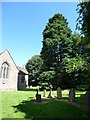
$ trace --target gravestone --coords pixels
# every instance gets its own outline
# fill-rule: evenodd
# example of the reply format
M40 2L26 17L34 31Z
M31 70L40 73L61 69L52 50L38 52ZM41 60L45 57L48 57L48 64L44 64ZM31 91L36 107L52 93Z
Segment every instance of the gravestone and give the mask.
M38 95L38 89L36 89L36 95Z
M57 98L60 99L62 98L62 92L60 87L58 87L57 90Z
M86 92L84 99L84 105L86 105L89 109L90 107L90 91Z
M41 101L41 96L42 95L38 94L38 90L36 88L36 102L40 103Z
M44 91L43 97L46 97L46 89L44 89L44 90L43 93Z
M69 92L69 100L70 102L74 102L75 100L75 92L73 88L71 88Z
M53 98L52 91L52 85L50 85L49 89L50 87L50 92L49 93L48 98Z

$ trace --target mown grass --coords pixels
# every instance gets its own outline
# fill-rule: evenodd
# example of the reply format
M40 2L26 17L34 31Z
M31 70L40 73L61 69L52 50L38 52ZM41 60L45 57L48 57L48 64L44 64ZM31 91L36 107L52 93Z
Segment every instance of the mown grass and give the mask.
M2 103L1 106L2 104L2 113L0 117L5 118L32 118L30 119L37 118L86 118L88 117L87 112L86 110L83 110L75 106L69 104L63 101L57 100L56 98L52 99L45 99L40 103L36 103L35 99L36 91L32 89L30 90L24 91L8 92L4 92L0 93ZM78 102L78 98L80 103L80 95L82 95L86 92L76 92L76 99ZM68 99L68 91L64 91L62 92L63 94L63 99ZM53 91L53 96L56 96L56 91ZM42 96L43 96L43 92L39 92ZM48 93L47 91L47 95L48 97Z

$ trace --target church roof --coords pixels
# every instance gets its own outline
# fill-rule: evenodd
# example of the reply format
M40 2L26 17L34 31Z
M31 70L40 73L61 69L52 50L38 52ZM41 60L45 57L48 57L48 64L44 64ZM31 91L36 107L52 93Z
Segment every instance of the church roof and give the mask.
M24 73L24 74L28 74L27 70L25 68L18 66L17 65L18 70Z
M16 68L18 69L10 53L6 48L5 51L1 52L0 55L7 53L8 53L8 54L12 60Z
M2 52L0 52L0 55L4 53L6 50Z
M7 49L6 50L0 53L0 55L6 52L8 52L8 53L12 60L19 72L21 72L25 74L28 74L27 70L24 68L16 65L11 55Z

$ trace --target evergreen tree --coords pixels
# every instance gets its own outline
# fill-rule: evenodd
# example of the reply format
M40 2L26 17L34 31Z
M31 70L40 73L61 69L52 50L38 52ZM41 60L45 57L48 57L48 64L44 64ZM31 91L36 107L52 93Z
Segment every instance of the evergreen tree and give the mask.
M72 49L71 44L72 44L71 37L71 31L69 27L68 28L68 23L66 19L65 19L63 15L58 13L59 14L55 14L52 18L50 18L43 32L43 45L41 53L41 56L44 62L43 62L45 67L44 72L45 70L48 74L50 70L51 71L55 73L52 77L53 78L52 81L50 80L53 85L53 83L58 86L60 85L61 77L64 72L65 75L65 70L63 68L63 63L62 65L64 58L70 58L72 53Z
M71 31L69 27L68 26L67 20L65 19L63 15L58 13L59 14L55 14L52 18L50 18L43 32L43 45L41 53L41 56L43 60L46 67L46 71L49 70L55 69L55 66L56 68L65 56L68 56L67 49L67 44L69 41L69 39L71 35Z
M84 49L85 45L81 43L83 42L84 37L81 37L78 33L74 32L72 35L70 28L68 26L67 20L63 17L64 16L60 14L56 14L51 18L50 18L48 23L43 32L43 45L41 53L41 56L44 62L44 72L40 75L44 78L49 76L50 79L47 78L48 81L54 86L59 86L63 88L70 88L75 87L82 84L82 85L87 84L87 80L85 80L87 77L88 76L83 74L87 72L88 72L87 69L88 63L85 58L86 55L87 57L87 52L84 51ZM50 74L53 73L55 74Z

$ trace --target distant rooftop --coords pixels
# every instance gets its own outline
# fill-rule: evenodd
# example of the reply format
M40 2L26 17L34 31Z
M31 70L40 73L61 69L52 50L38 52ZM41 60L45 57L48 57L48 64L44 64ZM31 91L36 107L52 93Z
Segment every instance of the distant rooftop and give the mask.
M25 68L18 66L17 65L18 70L26 74L28 74L27 70Z

